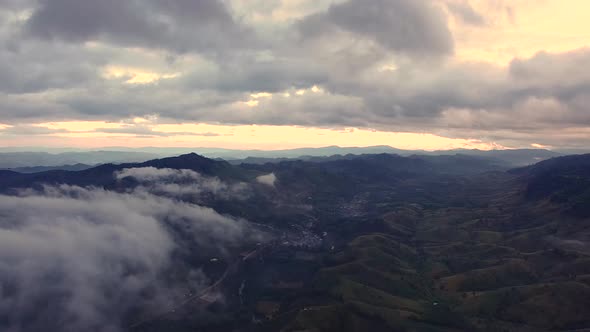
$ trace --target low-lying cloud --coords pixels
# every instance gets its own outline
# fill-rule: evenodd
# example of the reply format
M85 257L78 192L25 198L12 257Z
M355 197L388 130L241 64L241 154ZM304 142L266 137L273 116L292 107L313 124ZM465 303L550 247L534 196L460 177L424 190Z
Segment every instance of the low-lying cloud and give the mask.
M270 173L270 174L260 176L256 178L257 182L259 182L259 183L273 187L275 186L275 183L277 179L275 174L274 173Z
M216 177L210 177L204 176L194 171L186 169L177 169L145 167L139 168L130 168L115 172L115 178L120 181L126 178L131 178L140 183L140 187L134 188L135 191L142 190L158 194L163 194L173 196L198 195L208 193L212 194L220 198L242 198L247 195L248 187L245 183L240 183L230 184L223 181Z
M46 187L42 192L26 191L17 196L0 196L0 330L9 332L30 331L87 331L116 332L129 322L129 313L137 308L144 312L175 303L188 287L200 287L208 280L198 269L178 260L184 252L193 248L207 248L217 253L237 244L252 235L247 229L245 222L220 215L211 209L156 196L145 192L119 193L98 189L64 186ZM189 280L175 283L166 278L168 269L182 265Z

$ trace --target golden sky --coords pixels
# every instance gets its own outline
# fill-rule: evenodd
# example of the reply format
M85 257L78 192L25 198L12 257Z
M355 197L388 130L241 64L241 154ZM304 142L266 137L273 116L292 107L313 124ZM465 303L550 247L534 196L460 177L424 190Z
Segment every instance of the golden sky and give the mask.
M475 8L486 14L489 21L484 27L475 27L458 24L451 24L455 37L457 59L461 61L480 61L496 63L500 65L506 65L514 58L528 58L541 51L557 53L590 46L590 1L582 0L528 0L494 1L479 0L471 2ZM508 13L504 5L511 5L512 9Z
M6 146L23 146L23 141L27 141L24 146L37 146L95 148L115 146L138 147L154 146L163 147L219 147L239 149L266 149L270 150L303 147L319 147L335 145L364 147L378 145L389 145L404 149L423 149L427 150L469 148L489 149L494 147L489 144L475 140L446 138L426 133L404 133L388 132L354 128L344 128L339 130L293 126L247 125L234 126L203 124L162 124L150 126L153 130L163 134L183 132L188 134L177 134L155 138L132 134L93 132L98 129L109 129L124 128L123 124L92 121L78 121L74 122L64 122L42 123L37 126L53 129L63 129L71 132L51 134L47 136L26 138L16 137L13 142L8 141Z

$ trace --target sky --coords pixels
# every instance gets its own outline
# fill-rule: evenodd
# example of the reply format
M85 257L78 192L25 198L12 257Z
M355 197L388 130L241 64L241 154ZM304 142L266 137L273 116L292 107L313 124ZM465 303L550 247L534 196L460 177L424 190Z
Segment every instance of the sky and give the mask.
M219 147L241 149L279 149L300 147L388 145L405 149L502 148L534 148L567 149L586 148L590 143L590 36L590 2L584 0L120 0L0 0L0 147L61 147L94 148L114 146L139 147Z

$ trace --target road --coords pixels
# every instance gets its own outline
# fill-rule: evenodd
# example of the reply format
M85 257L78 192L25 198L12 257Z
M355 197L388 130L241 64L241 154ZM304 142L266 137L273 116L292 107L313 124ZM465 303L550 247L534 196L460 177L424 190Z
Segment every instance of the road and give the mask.
M240 259L237 259L229 265L219 279L208 287L176 304L170 309L164 312L140 321L129 326L129 330L134 330L146 324L163 318L174 313L191 303L198 300L206 301L205 298L207 297L221 285L231 273L237 271L242 263L254 257L265 249L273 244L266 244L268 245L261 246L253 250Z

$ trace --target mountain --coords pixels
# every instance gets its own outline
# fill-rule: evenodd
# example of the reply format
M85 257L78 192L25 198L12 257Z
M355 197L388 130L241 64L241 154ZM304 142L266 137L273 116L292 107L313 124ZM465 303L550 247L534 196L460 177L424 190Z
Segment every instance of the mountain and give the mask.
M29 187L39 184L63 184L85 186L114 186L115 180L112 173L128 168L138 168L147 167L181 169L189 169L205 175L218 176L224 179L230 179L239 178L244 175L234 171L232 166L228 163L224 161L218 161L206 158L193 153L180 156L160 159L156 159L140 163L106 164L78 171L58 170L54 170L28 174L9 171L0 174L0 191L12 188L25 187Z
M317 161L324 161L328 159L346 159L357 155L385 153L406 156L464 156L481 158L508 167L514 167L534 164L540 161L560 156L560 154L546 150L537 149L523 150L493 150L489 151L475 150L459 150L437 151L430 152L424 151L401 150L385 147L363 148L356 148L350 149L333 147L335 148L290 150L276 152L272 151L248 152L244 150L244 154L249 154L248 157L241 159L233 159L230 157L224 157L232 164L248 163L253 164L259 164L292 160ZM221 158L217 154L213 154L211 157Z
M333 156L361 155L366 154L396 154L404 156L419 155L431 156L448 155L463 155L493 159L498 162L514 167L530 165L543 160L559 156L559 153L541 149L494 150L489 151L460 149L456 150L427 151L419 150L405 150L393 148L389 146L355 147L346 147L331 146L318 148L305 148L281 150L237 150L214 148L132 148L112 147L105 150L87 151L68 151L56 150L51 153L43 152L14 152L10 149L0 149L0 151L11 151L0 153L0 168L9 168L47 166L58 166L79 163L93 165L107 163L118 163L141 162L152 159L177 156L182 154L197 153L206 157L227 160L235 164L243 163L261 163L292 159L305 160L313 160Z
M565 210L576 215L584 217L590 217L590 154L584 155L574 155L551 159L528 167L514 170L511 172L521 175L526 181L526 194L530 199L539 200L549 200L560 204Z
M378 154L335 156L327 157L313 157L311 161L304 161L296 159L280 160L275 163L268 163L264 165L250 164L233 165L225 160L217 160L204 157L194 153L184 155L152 160L140 163L105 164L95 167L87 167L87 165L74 165L73 168L81 167L81 170L55 169L51 166L49 171L33 172L10 172L11 176L6 179L0 177L0 183L5 187L13 186L19 183L25 184L45 181L49 183L62 183L80 185L104 185L103 179L107 178L115 171L127 168L153 167L158 168L187 169L195 171L204 175L215 176L225 179L242 179L251 178L250 172L277 172L281 173L294 168L299 168L303 170L318 170L322 173L344 175L351 179L379 181L392 176L396 178L414 176L424 176L449 174L460 175L473 174L488 171L507 169L507 165L486 158L472 157L463 155L445 156L412 156L404 157L392 154ZM44 166L36 168L25 168L25 170L43 170Z
M29 167L50 167L66 165L81 164L93 165L107 163L138 162L142 162L159 157L157 155L141 152L104 151L89 151L87 152L66 152L54 154L43 152L8 152L0 153L0 169L7 169Z
M586 176L590 173L590 154L585 154L581 155L572 155L549 159L529 166L515 169L511 171L512 173L533 176L539 176L551 173L555 173Z
M398 330L403 331L525 331L582 330L590 325L588 308L590 291L590 241L589 216L582 213L571 213L572 197L588 205L588 156L572 156L552 159L526 168L503 172L479 173L462 178L447 178L448 183L425 181L426 186L404 187L404 179L381 195L373 195L386 188L358 188L355 196L340 206L345 212L331 221L327 212L321 219L325 230L335 239L349 239L332 247L333 252L324 256L315 267L307 267L313 271L308 283L313 292L287 303L302 303L302 308L294 315L270 320L265 331L271 331L279 326L285 331L317 330L324 331ZM568 200L552 199L550 195L568 193ZM367 189L371 194L360 200ZM277 323L281 320L287 320L286 326ZM424 191L425 196L417 194L416 190ZM392 195L399 191L401 196Z
M90 165L78 163L78 164L71 165L49 166L40 166L20 167L9 169L9 170L20 173L36 173L50 171L55 170L78 171L88 169L94 167L93 165Z
M499 160L513 166L513 167L534 164L544 160L560 156L560 153L542 149L515 149L511 150L492 150L488 151L474 150L452 150L452 152L473 156L479 156Z
M258 243L217 252L212 249L206 251L191 241L190 225L175 224L171 231L175 240L191 243L190 249L178 254L181 266L172 266L174 278L184 279L187 266L202 273L211 290L193 299L183 299L170 310L138 319L132 311L126 321L140 321L122 328L126 331L328 331L482 331L512 331L517 332L582 330L590 327L590 216L587 209L590 201L590 155L556 157L525 167L510 169L510 164L548 155L534 151L490 152L464 151L460 154L434 155L361 154L236 164L207 158L194 153L137 163L107 164L80 171L52 171L28 174L0 170L0 189L10 193L10 188L37 188L41 183L78 185L128 195L135 192L142 200L147 191L186 204L199 204L237 220L248 220L251 226L265 231L270 238ZM201 175L157 178L144 186L131 176L116 180L114 172L141 167L144 172L165 169L164 174L177 174L169 170L193 170Z
M167 156L190 153L194 152L210 158L220 158L228 160L242 159L250 157L257 158L297 158L301 156L329 156L339 154L375 154L384 153L397 154L410 153L415 152L393 148L389 146L357 147L350 147L328 146L317 148L304 148L273 150L246 150L215 148L202 148L198 147L192 148L157 148L153 147L139 148L124 148L114 147L109 149L117 151L124 151L143 152Z
M489 150L491 151L459 149L455 150L426 151L420 150L405 150L393 148L389 146L357 147L346 147L330 146L321 148L308 148L266 151L256 150L195 149L194 151L211 158L221 158L232 161L239 160L234 163L240 162L256 162L257 163L271 161L267 159L281 159L279 158L310 160L316 157L327 157L335 155L352 155L375 154L396 154L404 156L417 155L428 155L432 156L445 155L454 155L458 154L462 155L487 158L497 160L513 167L533 164L543 160L559 156L560 154L552 151L540 149ZM256 157L261 160L255 161Z

